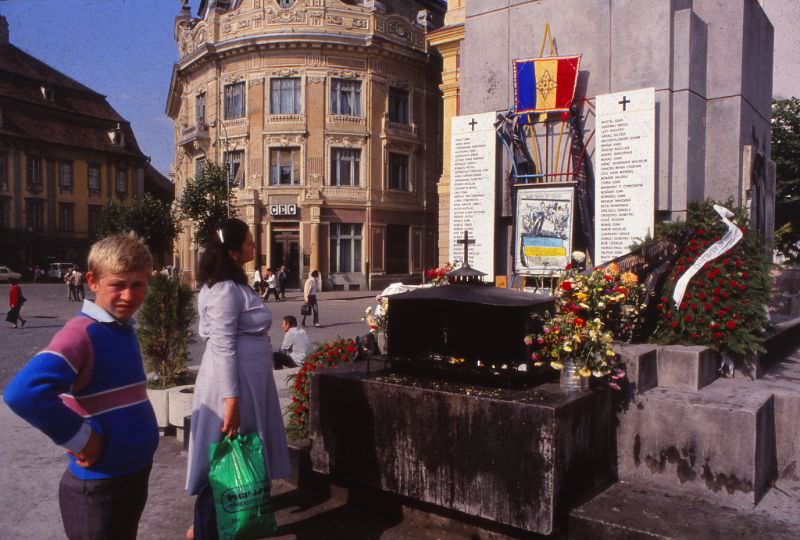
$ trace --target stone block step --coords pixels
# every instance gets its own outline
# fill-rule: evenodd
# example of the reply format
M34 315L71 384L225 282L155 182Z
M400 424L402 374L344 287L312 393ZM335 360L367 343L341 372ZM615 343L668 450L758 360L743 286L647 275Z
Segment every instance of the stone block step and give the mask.
M670 490L716 499L729 504L751 505L761 498L777 475L774 413L775 401L771 390L760 386L754 381L744 389L739 381L720 379L700 392L657 387L635 397L636 401L620 412L617 436L619 478Z
M798 512L765 511L760 509L740 510L720 505L712 501L660 491L634 484L620 482L571 512L568 524L568 540L676 540L743 539L797 540L799 531Z
M701 346L670 346L659 346L657 357L657 383L659 387L683 390L697 391L710 384L717 379L720 360L717 352L707 347Z

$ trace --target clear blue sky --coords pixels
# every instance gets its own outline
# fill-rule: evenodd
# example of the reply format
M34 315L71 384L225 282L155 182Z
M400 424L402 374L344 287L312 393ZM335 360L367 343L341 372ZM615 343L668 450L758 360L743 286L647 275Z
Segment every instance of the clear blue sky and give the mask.
M99 93L106 95L111 105L131 123L140 146L160 172L167 175L174 154L171 122L164 112L172 66L177 59L177 51L173 38L173 23L182 3L178 0L0 0L0 13L8 19L11 43ZM193 0L193 13L200 1Z

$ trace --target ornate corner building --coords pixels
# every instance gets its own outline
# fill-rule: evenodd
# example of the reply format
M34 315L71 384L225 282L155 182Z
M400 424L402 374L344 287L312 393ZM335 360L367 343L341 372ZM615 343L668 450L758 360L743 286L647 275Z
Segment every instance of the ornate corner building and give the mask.
M127 206L147 188L151 180L158 184L158 193L171 200L171 183L148 164L148 159L139 148L130 124L109 105L106 98L11 44L7 20L0 15L0 264L6 264L27 275L30 267L56 261L84 264L89 247L99 227L102 209L109 204Z
M203 0L196 17L191 16L187 2L174 25L180 60L174 67L166 111L175 122L176 157L173 166L177 197L207 159L225 165L235 190L237 215L251 226L257 245L256 264L268 267L287 266L294 287L313 269L321 270L328 287L340 289L379 288L384 284L417 275L435 262L437 221L436 185L441 169L441 136L440 57L427 49L426 32L441 25L447 5L439 0ZM198 256L188 226L177 244L177 265L192 273Z

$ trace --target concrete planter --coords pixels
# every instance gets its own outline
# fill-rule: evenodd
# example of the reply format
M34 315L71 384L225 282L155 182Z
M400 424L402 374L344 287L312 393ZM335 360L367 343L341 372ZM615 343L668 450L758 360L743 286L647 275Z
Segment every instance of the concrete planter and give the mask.
M156 416L157 423L159 428L162 429L169 427L169 389L148 389L146 391Z
M179 386L169 389L169 424L178 428L183 428L185 416L191 415L194 395L193 393L194 385Z

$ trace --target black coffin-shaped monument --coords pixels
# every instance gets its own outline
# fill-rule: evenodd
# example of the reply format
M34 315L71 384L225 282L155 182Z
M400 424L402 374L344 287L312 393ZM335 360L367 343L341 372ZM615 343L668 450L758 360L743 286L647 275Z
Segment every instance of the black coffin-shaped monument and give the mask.
M320 372L313 377L311 403L312 465L315 471L331 475L337 481L368 486L527 531L548 535L564 523L568 510L614 481L614 411L608 391L563 392L550 373L532 369L522 338L538 324L536 316L552 306L552 299L490 287L451 285L445 287L422 289L390 298L388 360L380 369L367 369L366 363Z

